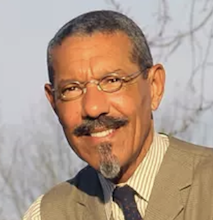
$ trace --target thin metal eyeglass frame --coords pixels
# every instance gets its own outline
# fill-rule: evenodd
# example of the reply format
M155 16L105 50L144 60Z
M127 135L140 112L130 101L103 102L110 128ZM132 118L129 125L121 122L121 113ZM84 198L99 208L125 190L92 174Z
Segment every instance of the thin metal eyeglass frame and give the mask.
M82 89L82 90L81 94L73 98L70 98L66 99L60 91L57 97L63 101L69 101L74 100L78 98L84 94L85 94L87 89L86 87L88 83L92 83L96 84L99 91L103 91L107 93L112 93L120 90L123 86L123 84L128 82L138 77L141 73L147 69L146 67L145 69L141 71L141 70L138 71L126 76L120 77L115 73L111 73L105 76L99 80L97 80L93 79L84 83L83 84L78 81L74 81L71 83L76 84ZM101 82L108 77L110 77L111 76L115 76L121 80L121 85L117 88L115 90L109 91L103 89L100 85ZM56 89L52 88L52 92L54 92L54 93L59 91L59 89Z

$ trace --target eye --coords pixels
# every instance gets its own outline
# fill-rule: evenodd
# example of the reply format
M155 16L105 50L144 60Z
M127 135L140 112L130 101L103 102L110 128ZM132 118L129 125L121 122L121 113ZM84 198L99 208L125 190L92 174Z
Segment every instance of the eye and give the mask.
M115 83L121 80L118 78L110 78L109 80L108 78L108 83Z
M68 85L61 90L62 95L66 95L65 96L69 94L74 93L81 91L81 89L79 85L77 84L70 84L72 85Z
M122 84L122 80L117 76L108 76L103 79L102 80L100 83L100 85L102 89L103 90L107 92L112 92L116 91L120 89Z
M106 84L112 84L120 82L120 78L115 76L111 76L109 77L105 77L107 78L103 79L103 83Z

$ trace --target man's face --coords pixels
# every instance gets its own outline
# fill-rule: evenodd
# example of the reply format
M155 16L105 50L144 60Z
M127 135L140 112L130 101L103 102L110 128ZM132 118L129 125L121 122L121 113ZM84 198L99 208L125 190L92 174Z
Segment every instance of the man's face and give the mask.
M157 108L158 104L154 98L156 89L154 89L153 77L143 78L142 74L130 82L125 84L120 90L112 93L107 93L99 90L96 84L92 83L88 83L86 87L86 93L74 100L68 101L63 101L58 98L53 99L54 93L50 92L50 87L46 85L46 93L63 127L65 134L70 145L77 155L93 167L99 171L100 165L103 161L108 162L112 161L119 164L121 168L129 168L135 164L141 159L144 145L152 127L151 111ZM139 66L131 61L131 54L132 47L130 40L124 33L119 32L114 34L105 34L97 33L90 36L82 36L69 37L63 41L61 45L54 48L52 52L53 60L53 67L55 72L54 87L56 90L62 87L68 81L75 81L84 82L96 79L97 80L110 73L116 72L120 77L126 76L132 73L139 71ZM91 129L85 133L85 129L82 134L78 128L89 120L90 123L84 126L91 125ZM108 124L108 116L113 118L111 128ZM115 125L114 119L118 119L119 125Z

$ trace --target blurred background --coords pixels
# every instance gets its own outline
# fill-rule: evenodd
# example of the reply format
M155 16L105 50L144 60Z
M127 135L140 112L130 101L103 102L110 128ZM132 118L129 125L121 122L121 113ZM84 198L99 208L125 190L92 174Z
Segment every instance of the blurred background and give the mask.
M46 65L46 49L48 42L62 25L79 14L98 9L109 9L123 12L134 20L143 30L149 42L155 63L160 62L164 64L167 72L167 78L165 95L159 110L154 114L156 130L167 133L196 144L213 147L213 0L180 0L176 1L170 0L80 0L76 1L72 0L39 0L35 1L23 0L0 0L0 220L16 220L20 219L31 203L39 196L56 184L70 178L83 166L83 162L78 159L69 148L58 122L44 95L43 84L48 81Z

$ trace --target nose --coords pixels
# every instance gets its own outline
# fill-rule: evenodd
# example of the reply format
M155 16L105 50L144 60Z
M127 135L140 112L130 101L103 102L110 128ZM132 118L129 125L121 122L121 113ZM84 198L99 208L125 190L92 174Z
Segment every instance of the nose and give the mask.
M101 115L104 114L108 114L110 109L109 102L107 95L105 92L101 91L97 88L97 85L91 84L89 85L87 85L87 89L85 94L83 95L82 102L82 116L84 117L97 118Z

